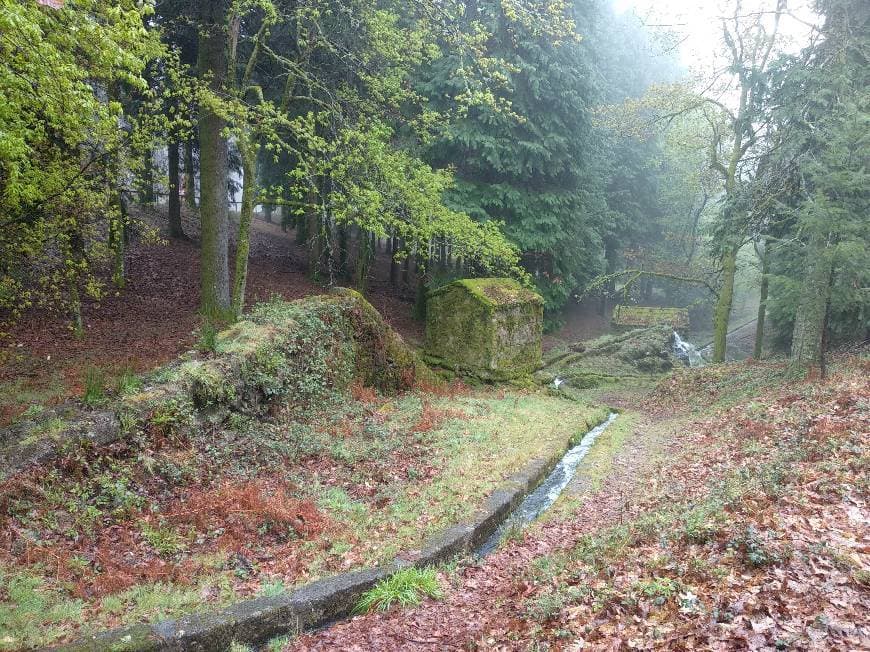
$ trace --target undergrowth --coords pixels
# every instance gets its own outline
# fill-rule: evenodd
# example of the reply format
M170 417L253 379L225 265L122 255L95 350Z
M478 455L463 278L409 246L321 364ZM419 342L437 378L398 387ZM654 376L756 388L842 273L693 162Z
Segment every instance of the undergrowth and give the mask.
M432 568L426 568L420 569L412 567L400 570L390 577L380 582L373 588L365 593L357 604L355 611L359 613L367 613L375 610L386 611L395 604L401 607L416 606L426 597L441 599L443 594L436 571Z

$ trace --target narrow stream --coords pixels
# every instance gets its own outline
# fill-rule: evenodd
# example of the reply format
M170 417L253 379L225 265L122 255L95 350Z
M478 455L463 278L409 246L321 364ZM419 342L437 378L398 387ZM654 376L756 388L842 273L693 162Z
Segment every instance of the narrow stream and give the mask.
M522 527L537 519L553 504L573 477L579 464L589 451L597 439L617 417L617 413L611 413L605 421L586 433L580 442L566 453L548 477L531 493L523 501L499 527L488 540L474 552L479 558L489 554L497 547L505 532L514 527Z

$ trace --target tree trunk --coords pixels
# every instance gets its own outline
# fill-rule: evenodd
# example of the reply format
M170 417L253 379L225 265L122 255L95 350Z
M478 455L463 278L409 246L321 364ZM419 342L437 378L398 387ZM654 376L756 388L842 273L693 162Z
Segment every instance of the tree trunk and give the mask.
M766 314L766 307L769 285L769 267L770 263L769 248L769 243L765 242L763 251L761 254L761 275L759 305L758 310L753 356L756 360L761 359L763 354L763 344Z
M389 278L391 286L396 286L398 279L399 264L396 258L396 254L398 253L399 241L398 237L394 233L390 240L390 252L391 256Z
M609 238L605 239L605 250L606 274L612 274L616 272L617 260L617 251L616 242ZM599 306L599 315L603 317L607 316L609 298L615 291L615 280L610 280L602 290Z
M720 363L725 361L728 327L733 300L734 286L735 281L737 256L739 248L731 245L724 253L721 260L723 268L723 281L714 310L713 324L714 330L713 353L713 362Z
M308 275L312 280L317 281L320 279L320 267L322 252L322 240L320 230L320 221L316 211L312 211L307 217L305 231L307 239L306 241L308 252Z
M154 205L156 198L154 188L154 172L153 151L149 148L143 155L143 169L141 181L140 203L144 205Z
M415 259L416 293L414 312L415 318L423 321L426 317L426 306L428 290L426 276L423 267L423 256L417 255Z
M273 224L273 212L274 208L271 203L267 203L263 205L264 217L266 223Z
M232 301L232 312L235 319L240 319L244 308L250 246L250 235L254 204L254 195L256 191L256 167L257 157L251 144L239 142L239 148L242 162L243 182L236 251L235 268Z
M109 238L109 245L113 252L113 270L112 277L114 285L119 288L123 288L125 284L125 253L127 237L127 206L122 192L118 192L116 198L118 213L118 219L114 221L110 225Z
M352 236L350 232L358 228L351 225L343 224L337 225L338 237L338 248L339 250L338 273L341 278L349 280L351 275L352 253L350 249Z
M185 190L185 201L187 206L192 209L197 208L196 195L196 177L194 167L193 142L190 139L184 142L184 158Z
M827 308L831 285L833 266L833 261L824 239L820 236L814 236L808 247L806 262L807 271L801 291L794 326L789 370L793 373L802 373L814 367L821 369L823 365L824 345L824 336Z
M373 259L375 246L373 237L363 230L360 230L360 234L355 267L355 287L360 293L365 294L367 280L370 266Z
M184 237L181 219L180 184L179 145L177 141L170 141L168 145L168 174L169 178L168 199L168 224L170 237L175 238L180 238Z
M200 155L201 267L201 312L206 319L220 323L232 319L230 295L228 250L228 142L222 132L226 126L225 119L209 108L208 103L202 103L199 125ZM227 71L227 54L226 29L228 5L226 0L214 1L200 0L202 22L200 27L198 68L200 79L207 79L211 92L223 94Z

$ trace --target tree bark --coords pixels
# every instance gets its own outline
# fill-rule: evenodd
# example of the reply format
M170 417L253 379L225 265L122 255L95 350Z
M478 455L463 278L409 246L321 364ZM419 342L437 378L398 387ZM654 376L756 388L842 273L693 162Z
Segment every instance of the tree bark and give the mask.
M366 287L369 269L374 256L374 238L365 231L360 229L360 234L355 265L355 287L360 293L365 294Z
M196 196L196 177L194 167L193 142L190 139L184 142L184 155L185 193L185 203L189 208L194 209L197 207Z
M181 219L180 184L179 145L178 142L173 140L168 143L168 174L169 178L168 199L168 224L170 237L175 238L183 238L184 236Z
M753 356L756 360L761 359L763 354L763 344L766 314L766 308L769 286L769 267L770 263L769 248L769 243L765 242L763 251L761 253L761 274L759 304L758 311Z
M109 243L113 253L113 270L112 279L116 287L121 288L125 287L125 253L127 238L127 211L126 202L122 192L118 192L116 198L118 213L118 219L110 224L109 239Z
M230 295L228 249L228 143L222 132L226 126L225 120L204 101L199 121L200 163L201 260L201 312L205 318L220 323L232 319ZM199 40L199 77L208 80L209 89L217 95L223 94L227 73L227 40L226 36L228 5L227 0L200 0L202 22Z
M827 307L830 294L833 266L833 261L824 238L816 235L809 244L807 254L807 271L801 291L799 303L795 319L789 368L791 373L802 373L814 367L819 369L823 368L824 341Z
M393 234L390 240L390 254L391 256L389 278L391 286L397 286L399 265L396 257L397 252L398 254L399 240L397 235Z
M723 281L714 310L713 324L714 328L713 353L713 362L719 363L725 361L728 326L733 299L736 270L737 256L739 248L735 246L730 246L725 251L721 260L723 268Z
M322 245L321 228L319 217L316 211L312 211L307 217L305 230L308 253L308 275L312 280L317 281L320 279L320 268L322 253Z
M257 158L250 143L240 143L239 148L242 162L243 182L236 251L234 281L232 299L232 311L234 319L240 319L244 308L250 246L250 235L254 205L254 196L256 189L256 166Z

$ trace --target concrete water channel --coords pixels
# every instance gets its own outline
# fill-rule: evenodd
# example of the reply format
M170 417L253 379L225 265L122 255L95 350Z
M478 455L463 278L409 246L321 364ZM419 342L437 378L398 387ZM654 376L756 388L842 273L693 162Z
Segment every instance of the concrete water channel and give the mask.
M474 553L479 557L484 557L495 550L506 533L532 523L551 507L574 476L578 466L591 449L598 437L611 425L618 415L613 411L605 421L586 433L578 444L569 449L547 478L539 484L507 518L489 538Z

